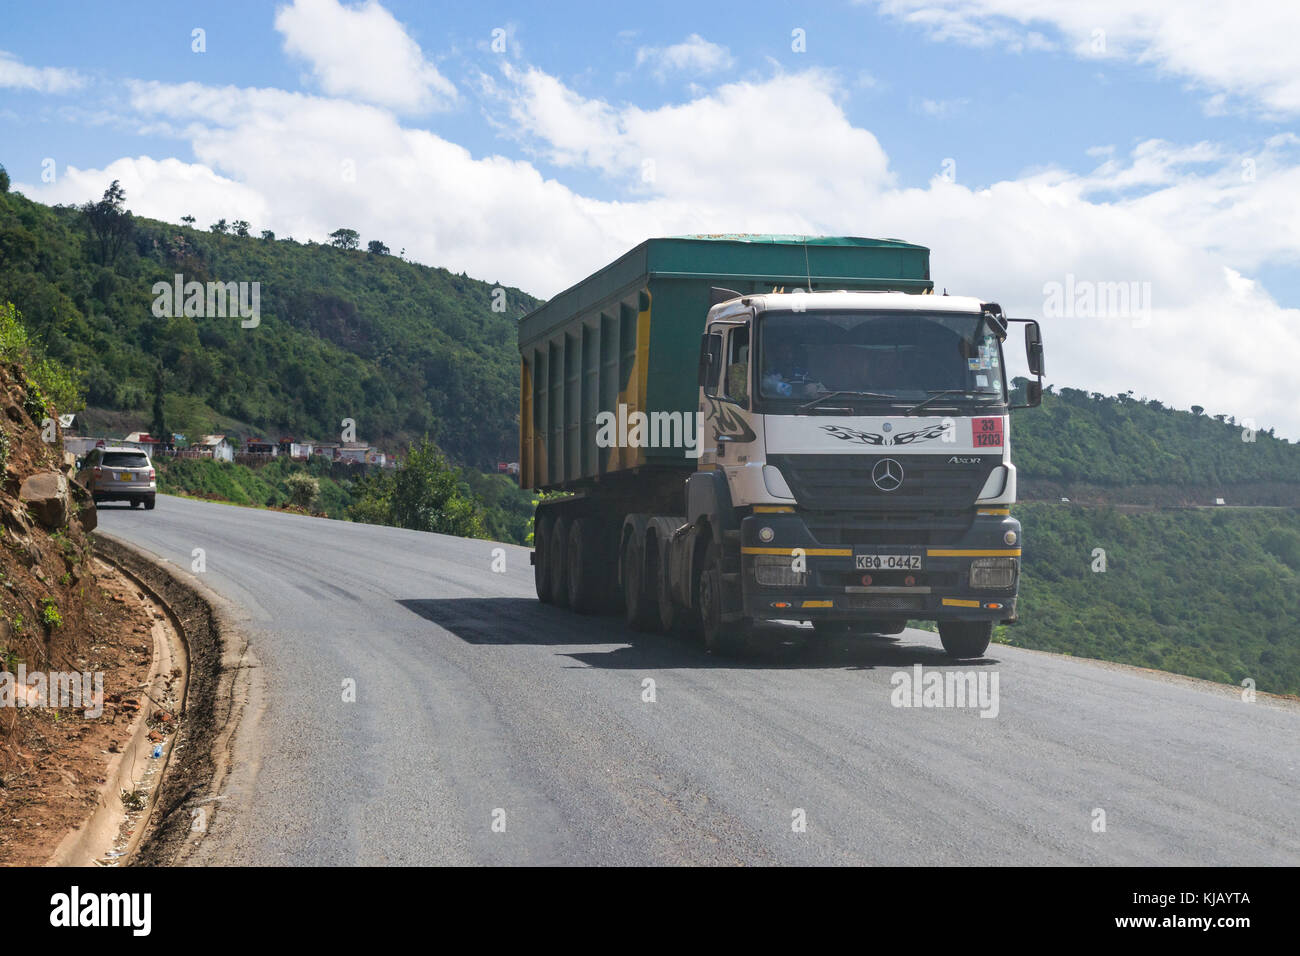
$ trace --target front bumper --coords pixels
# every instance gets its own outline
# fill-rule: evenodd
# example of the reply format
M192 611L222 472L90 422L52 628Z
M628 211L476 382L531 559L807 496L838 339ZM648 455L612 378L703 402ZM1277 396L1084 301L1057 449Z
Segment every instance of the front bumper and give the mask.
M1022 542L1020 523L1003 508L978 509L967 532L943 544L874 544L868 541L826 546L816 540L798 513L755 514L741 521L741 561L740 586L744 617L757 620L962 620L1007 623L1015 621ZM971 563L982 558L1010 559L1015 564L1010 587L999 588L971 587ZM920 570L872 570L859 568L857 555L910 554L921 558ZM779 585L760 583L760 577L769 581L775 576L793 582ZM1006 544L1007 532L1015 533L1014 544ZM772 566L779 561L782 566L776 575Z

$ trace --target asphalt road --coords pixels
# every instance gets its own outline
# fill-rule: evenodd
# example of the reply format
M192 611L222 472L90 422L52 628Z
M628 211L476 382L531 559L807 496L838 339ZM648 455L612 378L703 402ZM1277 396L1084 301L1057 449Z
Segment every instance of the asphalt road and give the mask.
M715 661L688 638L631 633L619 619L583 617L537 603L525 548L162 497L153 513L103 506L99 528L189 571L196 547L204 549L203 583L238 607L259 661L264 708L237 740L236 769L195 862L255 864L1221 864L1300 864L1300 705L1262 697L1249 704L1233 689L1122 667L997 646L983 662L949 663L932 634L911 629L896 639L844 639L809 650L780 626L760 636L743 660ZM934 670L997 675L998 709L896 707L894 674ZM506 573L492 571L494 548L504 548ZM356 702L342 700L346 680L355 680ZM644 701L646 678L654 680L654 702Z

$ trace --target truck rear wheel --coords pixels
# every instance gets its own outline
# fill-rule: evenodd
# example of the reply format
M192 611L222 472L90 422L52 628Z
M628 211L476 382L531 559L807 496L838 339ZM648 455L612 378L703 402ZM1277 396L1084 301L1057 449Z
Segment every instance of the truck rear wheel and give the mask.
M568 533L566 571L567 577L567 598L570 608L580 613L592 613L596 608L601 597L597 592L599 569L595 560L598 543L596 539L597 523L593 518L578 518L573 521Z
M705 648L709 653L716 654L734 653L744 641L749 629L743 621L722 621L723 596L721 552L716 542L711 542L708 547L705 563L699 579L698 603Z
M534 531L534 570L535 588L539 601L549 604L552 600L550 588L549 572L550 566L549 554L550 534L553 522L549 515L538 515L535 520Z
M942 621L938 624L941 643L946 653L951 657L958 659L982 658L989 645L993 626L992 622L952 621Z
M568 607L568 576L566 566L569 521L563 517L558 517L552 527L551 540L548 550L549 566L547 573L550 586L551 602L557 606Z
M654 631L659 624L654 595L647 590L644 548L638 545L634 536L629 535L625 542L621 561L622 583L624 593L625 621L631 629L641 631Z

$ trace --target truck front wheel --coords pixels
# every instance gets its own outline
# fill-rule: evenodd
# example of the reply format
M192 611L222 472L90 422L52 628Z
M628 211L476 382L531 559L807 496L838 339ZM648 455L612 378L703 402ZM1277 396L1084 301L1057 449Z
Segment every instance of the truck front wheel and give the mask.
M743 642L749 628L742 621L732 622L722 620L723 595L722 590L722 564L720 550L716 542L711 542L708 548L704 567L699 576L698 603L705 648L709 653L722 654L735 652Z
M989 645L992 634L993 622L949 621L942 621L938 624L941 643L946 653L956 659L969 659L983 657Z

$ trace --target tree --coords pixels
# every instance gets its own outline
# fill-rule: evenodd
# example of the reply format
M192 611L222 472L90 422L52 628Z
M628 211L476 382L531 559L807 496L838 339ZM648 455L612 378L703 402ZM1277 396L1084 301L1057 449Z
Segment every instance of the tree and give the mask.
M331 243L334 247L347 250L356 249L359 245L359 235L357 231L346 228L340 228L330 234Z
M469 537L480 537L484 532L482 515L476 502L464 494L457 476L434 444L426 438L411 449L404 467L393 476L393 492L391 502L393 523L399 527Z
M230 231L226 219L222 218L217 222L213 224L209 227L212 232L225 235Z
M164 371L161 361L156 366L154 381L154 390L152 416L150 431L153 436L161 441L167 441L170 437L167 431L164 406L165 402Z
M274 232L270 230L262 230L260 234L261 239L265 241L274 241L276 237Z
M124 208L125 193L118 180L114 180L106 190L99 202L87 202L78 208L83 216L88 233L95 243L100 264L111 266L133 231L133 220L130 212Z
M483 537L485 533L484 516L479 503L433 443L426 438L412 447L403 466L394 473L375 474L358 480L353 487L353 504L349 513L352 520L466 537Z
M248 237L250 234L249 223L244 220L237 220L232 225L235 235L241 237Z
M1203 415L1205 410L1203 406L1196 405L1191 406L1191 410L1194 415L1199 417L1199 416Z
M3 165L0 165L0 193L8 193L10 186L10 178Z
M181 216L181 221L189 227L193 227L196 220L194 216L188 214L182 217Z
M390 250L381 240L371 240L368 244L367 248L369 253L376 255L390 255Z

